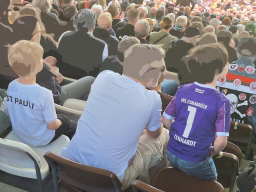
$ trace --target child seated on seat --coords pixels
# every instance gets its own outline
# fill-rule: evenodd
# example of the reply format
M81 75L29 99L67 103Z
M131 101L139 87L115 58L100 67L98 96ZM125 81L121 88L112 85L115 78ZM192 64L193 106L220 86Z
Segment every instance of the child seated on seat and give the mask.
M52 93L51 91L36 84L36 74L42 70L43 66L43 48L38 44L33 42L22 40L9 47L8 60L11 67L16 74L20 77L10 83L7 92L6 102L10 118L11 119L13 132L26 144L32 147L34 147L46 145L55 140L63 134L68 136L71 139L75 133L76 129L76 122L69 120L65 115L56 115Z
M217 175L215 166L212 157L214 154L218 154L226 145L230 127L230 104L227 98L216 90L216 84L217 80L226 76L228 69L228 53L223 45L215 43L206 45L199 46L191 50L189 54L182 59L187 67L188 71L194 75L195 83L180 86L176 94L164 112L162 121L165 127L171 130L169 131L170 138L167 147L167 157L173 167L181 170L193 176L204 179L211 180L217 180ZM211 145L214 140L214 146ZM171 121L175 119L173 123Z

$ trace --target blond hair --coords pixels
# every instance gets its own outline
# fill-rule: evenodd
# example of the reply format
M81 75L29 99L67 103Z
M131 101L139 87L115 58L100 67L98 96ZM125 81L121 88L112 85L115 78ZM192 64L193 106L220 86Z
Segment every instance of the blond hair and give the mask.
M10 65L14 72L18 75L22 77L26 77L30 75L33 71L36 64L40 62L42 62L43 52L44 54L43 48L42 46L36 43L29 41L25 40L21 40L12 45L9 46L8 59Z
M98 24L98 28L107 30L108 29L111 27L112 23L112 18L110 13L108 12L104 12L106 13L101 13L98 18L97 23Z
M106 6L106 0L98 0L100 5L103 7L101 8L105 8Z

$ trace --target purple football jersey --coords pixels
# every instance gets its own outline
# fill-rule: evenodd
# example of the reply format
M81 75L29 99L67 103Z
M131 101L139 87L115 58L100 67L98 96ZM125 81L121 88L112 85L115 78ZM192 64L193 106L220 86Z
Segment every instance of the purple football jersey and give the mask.
M172 154L186 161L193 162L201 162L207 158L210 150L211 144L214 140L216 136L228 136L230 127L230 104L228 99L222 94L212 87L198 83L194 83L181 86L163 114L168 119L175 119L175 121L172 125L169 133L170 137L167 148Z

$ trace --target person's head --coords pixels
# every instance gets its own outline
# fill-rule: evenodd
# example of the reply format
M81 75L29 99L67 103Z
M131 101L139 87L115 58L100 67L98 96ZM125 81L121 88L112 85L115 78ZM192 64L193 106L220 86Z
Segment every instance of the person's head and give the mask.
M104 12L103 11L102 6L98 4L94 4L91 9L95 14L96 18L96 20L97 20L100 14Z
M146 19L143 19L139 20L136 24L134 29L135 35L136 37L141 39L145 39L149 33L150 29L150 26L147 20Z
M85 8L86 1L80 1L80 3L78 5L78 11Z
M71 5L73 4L74 0L63 0L64 6Z
M222 44L226 47L231 45L230 44L232 39L232 33L229 31L219 31L221 32L217 33L217 36L218 42L224 43Z
M127 7L129 6L129 2L125 1L124 1L120 4L121 10L122 11L124 11L125 12Z
M109 31L111 29L112 25L112 18L110 13L108 12L104 12L106 13L101 13L98 18L97 23L98 24L98 28L103 29L107 31Z
M106 0L98 0L100 5L101 5L103 9L106 7Z
M198 29L199 30L203 30L204 28L203 24L201 22L197 21L193 22L190 24L190 27L193 27Z
M75 30L80 31L93 31L95 27L96 21L96 17L94 12L90 9L82 9L77 13L73 19L73 25L75 29Z
M147 22L148 21L150 28L149 33L152 32L154 25L153 20L149 18L146 18Z
M129 49L124 52L124 61L121 63L123 67L123 74L127 75L128 76L141 82L144 86L151 87L156 87L158 84L158 80L165 70L165 64L164 59L165 53L163 49L156 45L136 44L129 47Z
M161 9L158 9L156 12L156 20L158 20L162 17L163 17L165 12Z
M211 14L210 19L217 18L216 14L212 13Z
M244 37L246 38L242 38L239 42L237 48L237 53L240 55L249 59L253 62L255 61L256 57L256 48L255 50L256 43L256 39L255 39L251 37Z
M184 6L180 6L179 11L184 11Z
M199 83L204 84L211 83L215 80L216 82L217 80L225 77L228 71L228 54L224 46L218 43L214 43L210 44L207 44L195 47L190 50L187 56L183 57L182 60L186 66L189 73L193 76L193 80Z
M237 27L238 28L238 32L239 34L245 30L245 26L241 24L238 24Z
M182 16L186 15L185 14L183 11L179 11L177 14L177 17Z
M77 12L76 6L72 5L68 5L63 11L63 16L64 20L68 22L69 21L76 15L78 11Z
M182 28L185 28L187 24L187 17L185 16L180 16L178 17L177 17L176 21L176 25Z
M245 27L245 31L248 31L251 36L252 34L252 36L256 34L256 28L254 23L247 23Z
M109 5L107 10L111 15L113 19L117 19L119 15L119 9L117 5L113 3L110 5Z
M217 29L216 35L217 34L221 31L228 31L227 27L224 25L220 25Z
M150 16L152 17L156 17L157 8L156 7L152 7L150 10Z
M127 49L128 51L128 48L135 44L140 44L140 40L138 38L134 37L126 37L128 38L123 38L118 44L117 50L118 52L118 58L120 62L123 62L124 60L124 53Z
M184 9L185 14L186 13L189 13L190 11L190 7L188 6L187 5Z
M198 41L196 45L198 46L203 45L211 44L212 43L216 43L218 42L217 39L216 35L213 33L207 33L203 35Z
M171 18L173 21L174 22L175 22L175 18L176 18L174 13L169 13L167 16Z
M139 19L145 19L147 17L148 13L148 9L145 7L140 7L138 8L137 8L139 12Z
M99 4L98 0L90 0L89 5L89 9L91 9L94 4Z
M38 8L42 11L40 12L44 12L46 13L50 12L52 5L51 7L51 3L50 0L35 0L32 2L32 6L36 8Z
M216 29L220 26L221 22L221 21L216 18L212 18L214 19L211 19L209 23L210 23L210 25L214 27Z
M229 26L231 22L231 19L229 17L225 17L222 21L222 24L226 26Z
M202 18L198 16L194 16L192 17L191 18L191 23L197 21L202 22Z
M136 23L139 19L139 11L135 8L133 8L128 11L126 16L129 24L135 25Z
M20 77L36 77L36 74L42 70L43 66L43 51L44 53L42 46L37 43L31 42L32 41L21 40L10 46L8 54L8 60L11 67L16 74Z
M173 22L172 19L167 16L164 16L162 20L160 21L159 25L161 30L165 30L169 31L172 27L173 26Z
M203 31L206 33L213 33L214 35L215 31L215 28L213 26L209 25L205 27Z
M237 35L238 33L238 29L236 25L231 25L228 30L233 34L231 35Z

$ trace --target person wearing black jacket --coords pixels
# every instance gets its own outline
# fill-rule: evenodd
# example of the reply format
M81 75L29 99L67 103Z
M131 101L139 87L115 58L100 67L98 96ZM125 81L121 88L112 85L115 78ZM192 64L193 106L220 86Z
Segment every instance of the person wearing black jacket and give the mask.
M111 29L112 19L111 14L107 12L99 15L97 23L98 23L98 27L94 29L93 33L94 37L98 38L104 41L108 46L108 55L117 55L117 53L118 39L110 34L109 29Z
M191 10L193 10L195 6L195 2L192 0L177 0L176 2L176 6L180 5L181 6L185 6L183 7L189 6L189 8L191 3L192 5Z

